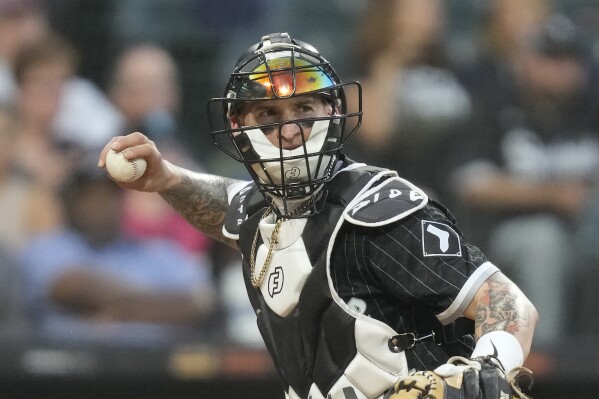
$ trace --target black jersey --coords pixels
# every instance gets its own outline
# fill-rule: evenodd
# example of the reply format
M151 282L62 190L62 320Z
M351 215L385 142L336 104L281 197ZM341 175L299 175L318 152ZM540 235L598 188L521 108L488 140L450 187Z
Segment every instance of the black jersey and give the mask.
M334 398L347 396L344 392L361 392L361 397L376 398L411 368L431 369L445 362L449 356L470 355L457 340L445 340L443 334L463 312L484 280L497 269L474 247L467 245L448 213L441 206L430 201L423 191L397 176L395 172L346 161L327 187L326 204L321 212L308 218L281 220L265 211L266 205L253 183L240 188L232 198L224 232L230 238L238 239L243 256L243 271L250 300L256 312L259 329L276 365L289 398ZM437 338L403 342L406 336L421 338L435 334Z
M487 276L494 268L479 249L466 241L456 226L452 216L441 206L431 201L422 209L406 218L385 226L371 227L346 224L338 236L331 263L331 277L336 290L343 300L363 313L392 327L399 333L413 333L419 336L426 336L432 331L439 332L440 325L452 323L461 314L453 310L464 310L466 293L470 293L468 300L482 282L480 278L472 277L478 269L481 276ZM452 353L431 340L406 351L410 368L432 369L445 362ZM455 338L465 352L471 351L472 339L460 336ZM489 270L482 274L483 269Z

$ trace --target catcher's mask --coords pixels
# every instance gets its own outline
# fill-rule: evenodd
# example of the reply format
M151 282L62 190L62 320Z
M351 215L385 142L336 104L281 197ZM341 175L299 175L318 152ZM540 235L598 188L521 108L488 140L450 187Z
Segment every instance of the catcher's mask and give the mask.
M240 57L226 87L225 97L212 99L208 104L208 111L211 133L215 144L231 157L244 164L261 192L279 216L289 218L303 216L295 214L294 209L297 204L310 200L311 205L307 211L311 215L321 210L317 198L327 196L323 186L332 179L335 165L342 147L347 139L357 130L361 123L361 85L357 82L342 83L331 66L312 45L291 38L287 33L275 33L263 37L260 42L252 46ZM302 96L314 96L327 103L331 112L326 114L287 120L274 120L249 126L235 124L231 120L243 120L244 105L258 101L281 101ZM302 143L298 148L284 149L281 131L291 126L300 132ZM349 112L345 94L351 90L356 99L352 104L353 112ZM276 134L279 145L274 145L266 134Z

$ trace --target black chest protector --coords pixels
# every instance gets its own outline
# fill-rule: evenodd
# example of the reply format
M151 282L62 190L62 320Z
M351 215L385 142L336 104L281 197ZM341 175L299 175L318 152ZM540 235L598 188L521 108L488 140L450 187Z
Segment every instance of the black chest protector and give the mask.
M342 224L347 222L367 226L383 225L400 219L425 206L429 198L418 188L399 178L395 172L349 162L328 185L327 203L321 212L308 218L288 220L282 223L277 243L272 247L271 260L260 287L254 288L251 282L250 257L255 256L255 274L259 273L268 255L269 240L273 221L269 230L261 220L266 209L266 203L253 184L249 184L232 199L224 231L227 236L238 239L243 258L243 274L251 303L256 313L259 330L272 357L289 398L377 398L401 376L408 372L405 352L389 350L389 340L397 334L390 326L362 314L348 306L335 292L329 272L331 255L335 238ZM254 255L251 247L255 245L257 249Z

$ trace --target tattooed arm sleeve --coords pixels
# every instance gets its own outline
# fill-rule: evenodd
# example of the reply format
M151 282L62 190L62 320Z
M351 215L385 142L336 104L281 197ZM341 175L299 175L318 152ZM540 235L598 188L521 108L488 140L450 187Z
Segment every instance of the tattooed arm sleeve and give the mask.
M472 302L464 314L475 321L475 333L477 340L484 334L494 331L505 331L514 335L521 344L525 359L529 352L534 330L538 317L536 309L516 285L499 271L490 276L479 288Z
M192 225L212 238L222 242L233 248L237 249L237 243L223 236L222 230L228 206L227 191L228 186L237 182L236 180L214 175L183 171L181 175L181 182L167 190L160 192L161 196L180 214Z

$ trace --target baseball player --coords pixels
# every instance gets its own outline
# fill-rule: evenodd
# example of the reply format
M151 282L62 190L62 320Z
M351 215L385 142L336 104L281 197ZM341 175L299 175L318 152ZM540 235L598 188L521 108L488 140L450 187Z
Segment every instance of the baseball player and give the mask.
M246 167L253 180L248 182L186 170L163 159L155 144L140 132L112 139L100 153L99 167L104 167L108 150L123 151L126 159L145 158L147 169L139 180L119 184L126 188L158 193L195 227L241 251L245 282L261 334L276 367L287 398L321 399L404 398L500 398L525 397L517 382L529 371L521 367L529 352L538 314L528 299L479 249L466 241L448 210L394 171L355 162L342 153L343 144L358 129L361 119L361 89L358 82L342 82L326 59L311 45L292 38L286 33L268 34L240 56L222 97L211 100L208 109L215 144Z

